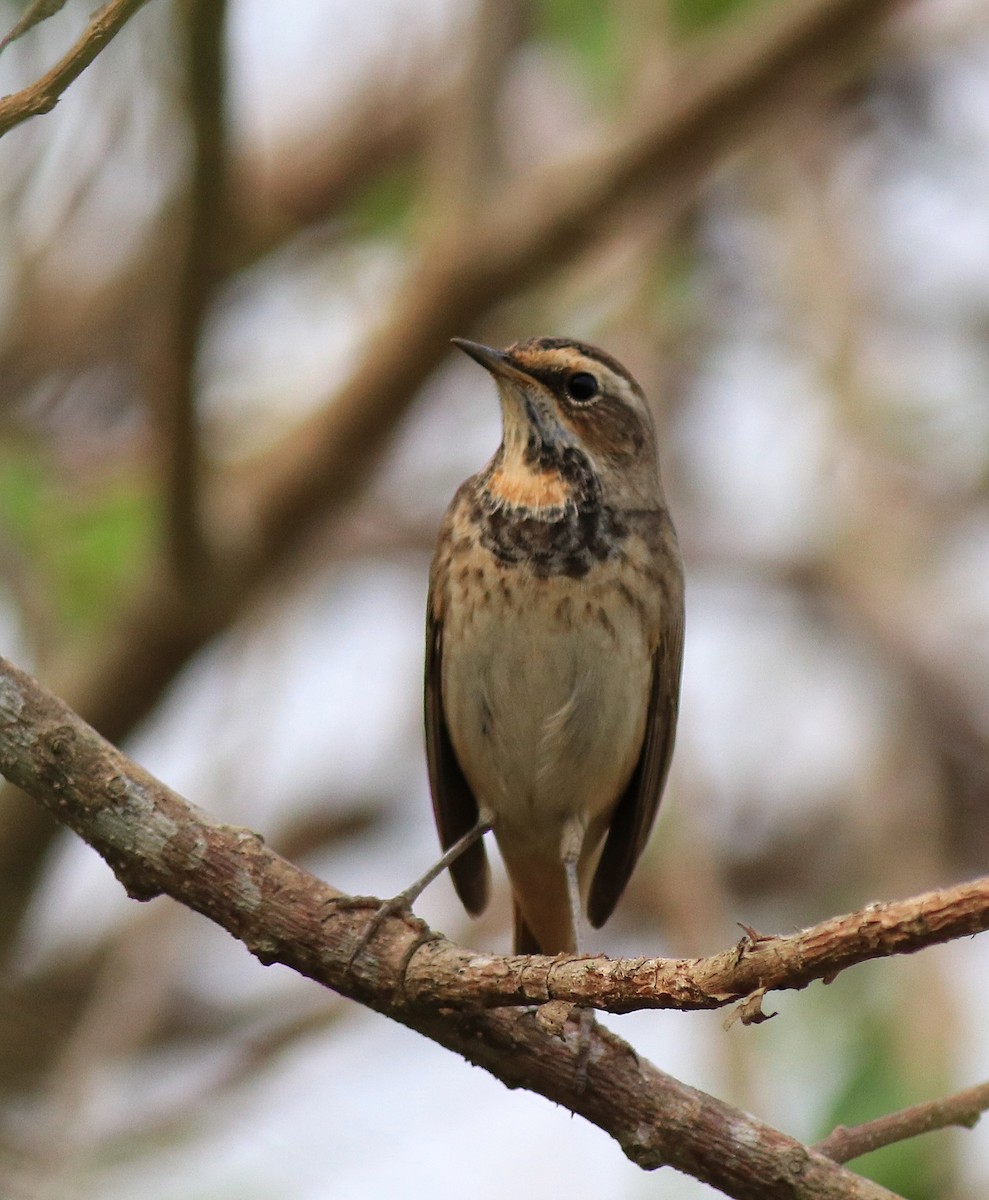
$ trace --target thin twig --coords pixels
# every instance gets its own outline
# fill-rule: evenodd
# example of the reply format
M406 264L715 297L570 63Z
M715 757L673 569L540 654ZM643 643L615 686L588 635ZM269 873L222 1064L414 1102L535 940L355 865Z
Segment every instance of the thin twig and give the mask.
M744 1024L759 1020L762 1015L757 1002L767 991L803 989L815 980L831 981L840 972L859 963L918 950L989 929L989 876L899 901L871 904L862 910L829 919L793 935L744 937L736 946L706 958L682 959L649 958L613 960L604 957L490 956L431 943L419 952L406 973L406 992L409 998L445 1005L500 1006L554 1000L593 1006L612 1013L649 1009L703 1010L723 1007L751 997L755 1003L741 1015Z
M19 19L6 35L0 38L0 52L37 25L53 16L63 8L67 0L30 0Z
M92 16L83 34L63 57L47 72L28 87L0 99L0 136L29 118L49 112L55 107L65 90L89 66L132 16L142 7L146 0L112 0Z
M983 1083L940 1099L917 1104L904 1109L852 1127L838 1126L825 1138L811 1148L836 1162L843 1163L880 1148L932 1131L952 1126L973 1129L989 1106L989 1083Z

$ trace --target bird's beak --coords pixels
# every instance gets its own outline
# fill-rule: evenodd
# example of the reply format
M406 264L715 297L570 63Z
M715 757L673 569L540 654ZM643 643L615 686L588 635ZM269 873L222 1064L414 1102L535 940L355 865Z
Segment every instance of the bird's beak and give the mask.
M451 341L487 370L497 379L513 379L517 381L528 381L530 377L516 365L511 355L504 351L462 338L454 337Z
M556 443L568 440L570 436L563 428L546 397L539 394L546 391L529 372L521 368L511 353L461 338L452 338L452 342L487 370L495 380L502 410L503 429L506 439L513 435L525 443L533 433L545 444Z
M508 357L505 352L464 338L455 337L450 340L468 355L481 365L493 373L498 374L508 362Z

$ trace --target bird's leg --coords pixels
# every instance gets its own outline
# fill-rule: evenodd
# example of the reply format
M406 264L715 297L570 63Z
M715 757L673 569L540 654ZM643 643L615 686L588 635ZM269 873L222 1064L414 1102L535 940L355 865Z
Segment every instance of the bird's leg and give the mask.
M385 910L389 913L400 911L411 906L419 896L438 876L458 859L473 845L492 829L493 823L491 818L484 816L452 845L444 853L425 873L395 897L385 903L380 911Z
M578 955L584 953L584 930L585 920L582 908L578 873L577 856L565 852L563 862L573 938L574 953Z
M444 852L442 856L422 875L404 890L382 904L371 917L365 930L348 960L348 971L367 947L384 921L392 915L410 908L419 896L434 880L492 828L493 822L490 816L483 813L477 823Z
M574 951L578 956L585 952L585 922L579 884L578 863L585 830L575 822L570 822L565 831L562 844L562 855L573 936ZM575 1079L575 1090L579 1095L586 1089L592 1032L595 1022L594 1009L589 1007L578 1007L578 1040Z

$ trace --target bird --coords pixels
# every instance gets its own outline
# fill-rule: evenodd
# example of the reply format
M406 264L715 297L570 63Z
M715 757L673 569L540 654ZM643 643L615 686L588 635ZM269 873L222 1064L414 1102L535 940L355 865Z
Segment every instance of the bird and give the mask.
M426 754L435 821L444 855L405 895L409 899L447 867L464 908L475 916L488 904L490 872L482 836L493 831L513 893L515 954L585 954L588 922L597 929L611 916L648 839L668 774L677 724L684 628L684 583L680 551L661 485L653 419L641 386L613 356L581 341L538 336L498 349L458 337L453 342L488 372L496 385L502 416L502 441L486 466L459 486L442 521L429 575L424 698Z

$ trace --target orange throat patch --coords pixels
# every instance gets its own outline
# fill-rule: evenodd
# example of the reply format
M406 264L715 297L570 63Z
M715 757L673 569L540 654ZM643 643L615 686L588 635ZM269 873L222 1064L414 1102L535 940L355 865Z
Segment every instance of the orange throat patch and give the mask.
M490 475L485 487L493 498L507 506L533 509L563 507L570 497L570 489L555 471L535 472L522 463L503 463Z

